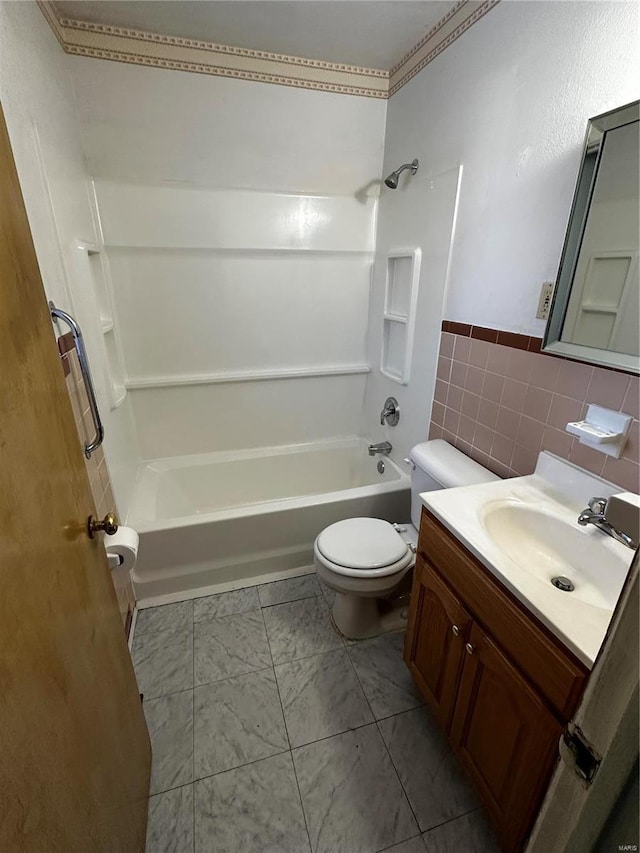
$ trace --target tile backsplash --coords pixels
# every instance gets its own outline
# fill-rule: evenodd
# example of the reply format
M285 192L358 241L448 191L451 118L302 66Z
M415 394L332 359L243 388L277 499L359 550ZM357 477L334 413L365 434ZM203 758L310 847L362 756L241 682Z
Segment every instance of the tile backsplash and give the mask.
M442 332L429 438L442 438L502 477L526 475L533 472L538 452L548 450L626 489L640 492L639 381L637 376L545 355L539 352L539 339L490 330L478 330L477 336L471 337L471 328L445 322L443 329L460 330ZM588 402L634 415L630 436L620 459L609 457L584 445L564 431L566 423L585 418Z

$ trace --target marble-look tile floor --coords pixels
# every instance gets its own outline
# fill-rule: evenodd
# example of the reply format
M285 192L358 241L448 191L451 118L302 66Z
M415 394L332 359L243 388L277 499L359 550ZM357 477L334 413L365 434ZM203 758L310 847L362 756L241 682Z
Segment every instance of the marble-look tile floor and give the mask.
M358 643L346 642L333 628L330 613L332 595L313 574L139 611L132 651L152 743L153 757L146 853L414 853L494 853L497 849L477 800L459 770L451 750L422 703L402 659L402 634L390 634Z

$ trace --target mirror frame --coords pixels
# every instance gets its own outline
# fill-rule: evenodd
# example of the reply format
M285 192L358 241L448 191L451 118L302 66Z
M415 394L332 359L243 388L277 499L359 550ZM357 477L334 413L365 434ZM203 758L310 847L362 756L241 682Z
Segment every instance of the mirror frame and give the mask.
M640 374L640 356L624 353L615 353L608 350L562 341L560 337L564 323L582 242L590 210L591 203L602 155L604 139L609 131L640 120L640 100L626 105L590 119L588 123L582 157L549 316L541 349L544 353L561 356L571 359L609 367L636 374Z

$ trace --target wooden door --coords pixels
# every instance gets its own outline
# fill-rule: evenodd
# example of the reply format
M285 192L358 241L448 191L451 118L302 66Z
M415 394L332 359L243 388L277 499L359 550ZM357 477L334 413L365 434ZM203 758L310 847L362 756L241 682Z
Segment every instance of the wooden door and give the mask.
M421 693L444 731L448 730L456 694L466 639L471 626L471 618L460 602L428 563L418 557L416 567L411 602L411 610L406 638L405 660Z
M92 503L86 474L4 120L0 108L0 337L2 349L0 400L0 827L1 853L136 853L144 849L151 746L102 543L88 538L85 525Z
M548 783L558 752L558 743L562 727L519 672L475 623L471 627L460 684L451 726L451 741L457 754L471 775L498 828L504 849L508 851L520 850Z

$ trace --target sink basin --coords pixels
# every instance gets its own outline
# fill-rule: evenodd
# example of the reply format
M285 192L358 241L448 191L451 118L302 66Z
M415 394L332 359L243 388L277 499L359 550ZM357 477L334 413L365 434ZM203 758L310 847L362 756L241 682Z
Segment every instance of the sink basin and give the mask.
M570 597L595 607L613 610L629 566L623 555L604 545L605 534L593 527L585 528L526 504L511 500L492 501L481 509L481 524L495 544L524 571L546 584L559 596ZM550 582L559 575L568 578L575 587L570 593L557 588Z
M608 498L622 490L613 484L547 452L541 451L533 474L473 485L426 492L420 496L427 510L454 535L469 552L569 649L589 668L593 666L627 575L632 557L632 551L592 525L578 526L577 517L593 495ZM557 578L560 588L551 582Z

